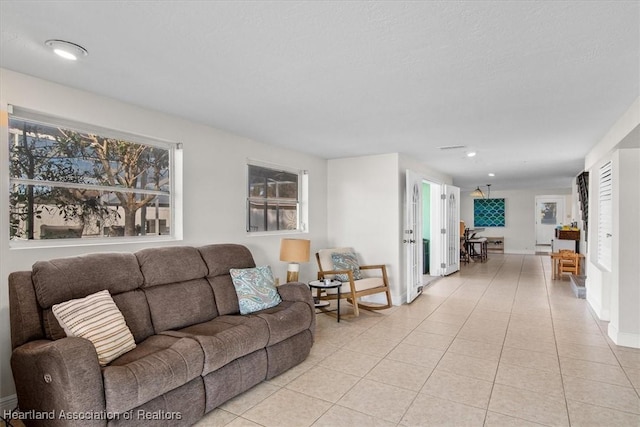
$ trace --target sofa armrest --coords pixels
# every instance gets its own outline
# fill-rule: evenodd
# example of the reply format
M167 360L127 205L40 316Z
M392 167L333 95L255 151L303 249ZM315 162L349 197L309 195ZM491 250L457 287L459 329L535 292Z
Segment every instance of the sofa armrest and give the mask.
M278 286L277 289L283 301L299 301L304 302L308 304L312 307L314 307L314 304L311 292L308 286L301 282L291 282Z
M315 305L313 297L310 288L305 284L301 282L290 282L277 287L279 293L283 301L302 302L308 305L309 309L312 314L312 320L309 329L313 337L315 337L316 324Z
M107 419L94 420L84 419L71 420L63 416L77 417L83 414L104 414L105 402L102 375L95 348L91 342L82 338L68 337L54 341L44 340L32 341L15 348L11 357L11 365L17 393L19 407L21 412L33 411L37 414L46 412L54 415L53 419L27 421L27 425L66 426L106 426Z

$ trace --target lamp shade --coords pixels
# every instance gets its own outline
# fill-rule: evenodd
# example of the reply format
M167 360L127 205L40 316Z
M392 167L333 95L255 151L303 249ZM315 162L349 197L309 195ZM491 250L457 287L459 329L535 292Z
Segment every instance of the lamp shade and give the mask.
M293 263L308 262L310 255L310 240L300 239L282 239L280 249L280 260L283 261Z
M479 189L479 185L470 195L473 197L483 197L484 199L484 194L480 188Z

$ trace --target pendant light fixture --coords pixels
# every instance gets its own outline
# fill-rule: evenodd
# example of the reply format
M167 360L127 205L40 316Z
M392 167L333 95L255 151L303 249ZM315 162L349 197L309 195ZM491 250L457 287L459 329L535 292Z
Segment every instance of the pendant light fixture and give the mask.
M484 199L485 199L485 195L483 191L481 190L479 186L477 186L477 188L473 191L470 194L471 197L481 197ZM488 194L486 198L489 199L490 197L490 190L491 184L487 184L486 186L488 190Z
M479 189L479 185L470 195L473 197L482 197L484 200L484 194L480 188Z

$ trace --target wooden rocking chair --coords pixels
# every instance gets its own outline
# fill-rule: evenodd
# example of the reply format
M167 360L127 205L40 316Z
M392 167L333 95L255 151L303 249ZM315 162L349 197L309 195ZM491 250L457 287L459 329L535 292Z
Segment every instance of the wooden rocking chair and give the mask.
M316 255L319 270L318 275L318 280L327 279L341 280L343 284L340 288L340 298L346 299L349 303L353 305L354 316L359 316L359 308L370 310L380 310L390 308L392 305L389 284L385 265L355 265L355 270L366 271L366 272L378 270L380 275L375 277L369 276L365 277L353 269L347 268L334 268L336 256L340 257L349 256L352 260L355 259L355 254L352 248L334 248L320 250ZM364 296L371 295L379 293L384 293L386 297L386 304L377 304L359 301L359 299ZM329 289L324 295L318 297L322 300L336 300L338 297L337 289Z

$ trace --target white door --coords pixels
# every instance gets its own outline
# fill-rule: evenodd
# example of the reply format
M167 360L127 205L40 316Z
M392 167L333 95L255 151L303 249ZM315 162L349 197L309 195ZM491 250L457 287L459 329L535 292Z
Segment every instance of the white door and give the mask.
M403 245L405 254L407 297L408 304L415 299L422 291L423 287L422 280L423 258L422 237L422 178L414 172L407 170L406 175L405 208L405 226L403 232Z
M442 275L448 275L460 270L460 229L459 225L460 219L460 203L459 205L460 188L448 185L443 185L443 190L441 198L442 202L442 219L443 225L442 230L443 244L442 257L443 261L441 265L442 271Z
M561 225L563 221L565 208L565 198L562 196L536 196L536 245L551 245L551 242L554 237L555 229L557 225Z

